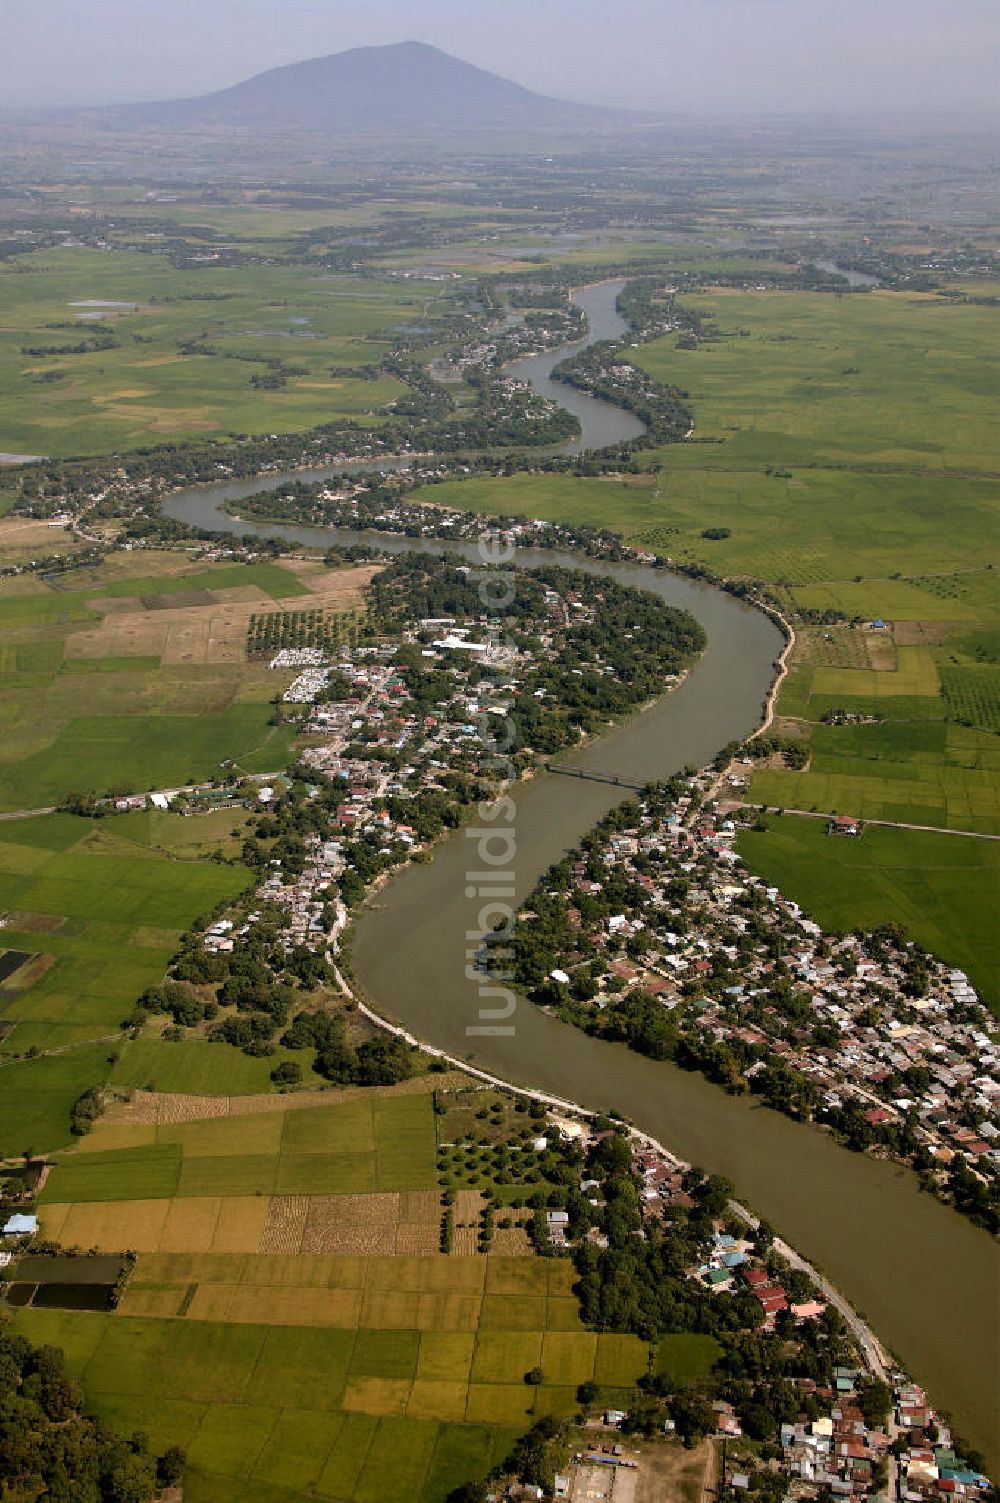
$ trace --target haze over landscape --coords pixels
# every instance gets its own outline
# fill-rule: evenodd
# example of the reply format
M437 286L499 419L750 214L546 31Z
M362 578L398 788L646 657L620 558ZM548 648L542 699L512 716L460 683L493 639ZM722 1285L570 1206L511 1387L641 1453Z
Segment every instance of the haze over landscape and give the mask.
M1000 461L996 417L1000 347L999 5L985 0L0 0L0 1499L38 1503L1000 1503Z
M263 0L145 0L88 0L34 0L30 6L5 0L2 11L3 56L0 67L3 104L9 109L185 97L224 88L273 66L363 46L419 39L540 92L599 104L672 113L863 113L868 114L997 113L996 77L1000 63L1000 13L992 0L668 0L623 0L610 12L604 0L478 0L428 0L416 7L403 0L370 0L362 6L331 0L286 0L280 7Z

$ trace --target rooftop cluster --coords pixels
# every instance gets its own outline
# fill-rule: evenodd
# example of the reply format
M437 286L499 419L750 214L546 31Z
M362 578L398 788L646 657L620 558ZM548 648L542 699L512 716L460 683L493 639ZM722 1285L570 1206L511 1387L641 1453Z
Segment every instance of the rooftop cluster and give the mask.
M738 854L736 811L701 801L710 779L691 777L647 790L640 800L615 810L578 850L551 869L528 899L514 941L515 977L536 1001L600 1036L623 1039L639 1051L697 1069L732 1092L752 1092L791 1116L824 1123L851 1146L909 1160L938 1192L991 1229L997 1230L1000 1175L1000 1045L995 1022L966 977L918 948L897 925L843 934L824 933L795 903L747 871Z

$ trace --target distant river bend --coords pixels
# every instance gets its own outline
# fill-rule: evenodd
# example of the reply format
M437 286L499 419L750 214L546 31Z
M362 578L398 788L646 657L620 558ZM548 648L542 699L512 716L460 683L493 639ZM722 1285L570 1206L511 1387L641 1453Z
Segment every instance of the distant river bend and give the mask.
M910 1171L847 1152L817 1130L800 1126L746 1098L732 1097L699 1076L593 1039L526 1003L518 1006L513 1037L468 1035L479 1023L479 987L465 976L466 935L476 929L479 902L466 896L467 875L477 864L474 843L460 832L440 844L431 863L402 870L359 921L353 959L360 982L378 1006L416 1035L509 1080L598 1108L619 1110L685 1158L732 1179L740 1195L835 1282L943 1406L951 1410L962 1433L1000 1469L996 1416L1000 1275L995 1246L984 1233L919 1190ZM707 631L708 648L681 688L587 747L572 760L639 782L668 776L687 764L704 765L726 744L757 726L783 640L769 619L719 590L635 565L614 565L560 552L520 550L517 563L526 569L549 561L611 575L690 611ZM621 798L621 789L544 774L517 789L513 870L518 899ZM295 479L322 479L340 468L275 475L175 493L164 504L165 513L196 526L237 535L276 536L311 546L366 540L392 553L432 548L476 560L475 545L236 519L222 509L227 503ZM516 363L513 369L579 416L584 433L571 449L609 444L635 435L635 417L551 380L551 368L579 345ZM613 306L621 283L603 283L575 295L591 319L587 343L617 335L624 328Z

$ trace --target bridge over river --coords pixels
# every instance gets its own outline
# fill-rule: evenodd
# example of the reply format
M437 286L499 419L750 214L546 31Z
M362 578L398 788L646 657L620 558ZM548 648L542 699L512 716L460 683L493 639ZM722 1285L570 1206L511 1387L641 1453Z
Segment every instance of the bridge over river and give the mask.
M548 772L562 776L576 778L620 787L633 791L640 791L648 785L644 782L631 780L627 777L606 769L585 767L569 766L555 762L547 762L543 764Z
M466 1031L479 1020L480 978L466 968L467 934L480 934L478 890L469 884L470 841L462 831L438 843L432 863L407 867L358 921L353 954L356 976L378 1008L416 1036L508 1081L595 1109L619 1111L689 1161L729 1176L743 1197L842 1290L954 1418L961 1433L996 1461L997 1258L987 1234L921 1190L915 1175L899 1166L850 1153L824 1134L722 1090L701 1076L583 1033L525 1001L517 1005L514 1032L489 1037ZM515 902L628 791L692 765L706 765L723 746L759 727L783 640L772 622L733 597L706 585L630 563L609 563L566 552L521 548L516 562L527 569L552 563L606 574L692 612L706 630L709 645L698 664L668 696L579 751L575 765L550 764L559 777L531 779L512 789ZM325 548L332 542L368 542L393 553L426 548L424 540L237 519L221 509L227 503L290 479L327 478L319 471L290 473L190 489L167 498L164 513L211 531L274 537ZM622 330L613 303L619 284L607 283L575 295L591 320L591 337L613 337ZM435 542L434 546L474 564L480 562L475 542ZM584 444L596 441L582 418Z

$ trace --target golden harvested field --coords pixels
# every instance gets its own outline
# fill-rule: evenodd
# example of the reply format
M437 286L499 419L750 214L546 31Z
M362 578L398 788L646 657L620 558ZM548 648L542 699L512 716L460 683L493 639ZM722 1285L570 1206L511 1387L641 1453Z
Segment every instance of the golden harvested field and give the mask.
M68 1247L96 1248L103 1251L134 1251L249 1252L258 1250L268 1215L269 1197L247 1196L76 1203L72 1204L46 1203L39 1212L44 1234Z
M523 1226L498 1226L493 1234L493 1243L489 1250L501 1258L529 1258L532 1254L532 1247L528 1240L528 1233ZM522 1214L523 1220L527 1220L531 1211ZM515 1210L510 1216L517 1216Z
M370 1255L384 1255L399 1252L411 1255L437 1252L439 1240L440 1200L437 1191L411 1192L405 1197L412 1219L403 1222L403 1196L396 1192L356 1195L317 1196L310 1199L299 1248L301 1252ZM400 1231L404 1229L404 1247L399 1245Z
M267 1218L260 1242L260 1252L268 1254L294 1253L300 1249L309 1212L309 1198L305 1196L276 1196L271 1198Z
M483 1364L504 1363L510 1344L540 1343L546 1330L547 1358L559 1371L568 1363L593 1367L597 1353L596 1337L583 1332L571 1287L575 1273L559 1261L488 1257L258 1253L226 1256L215 1250L199 1253L142 1253L119 1311L124 1315L268 1325L314 1326L379 1331L417 1330L435 1334L418 1377L436 1381L456 1378L455 1364L463 1352L466 1372L476 1331L484 1347ZM631 1361L630 1338L615 1338L611 1343L626 1341L625 1362Z
M357 1195L202 1197L150 1200L45 1204L40 1211L45 1234L66 1246L159 1253L208 1252L410 1256L433 1255L439 1250L441 1204L436 1191L406 1193L390 1192Z

